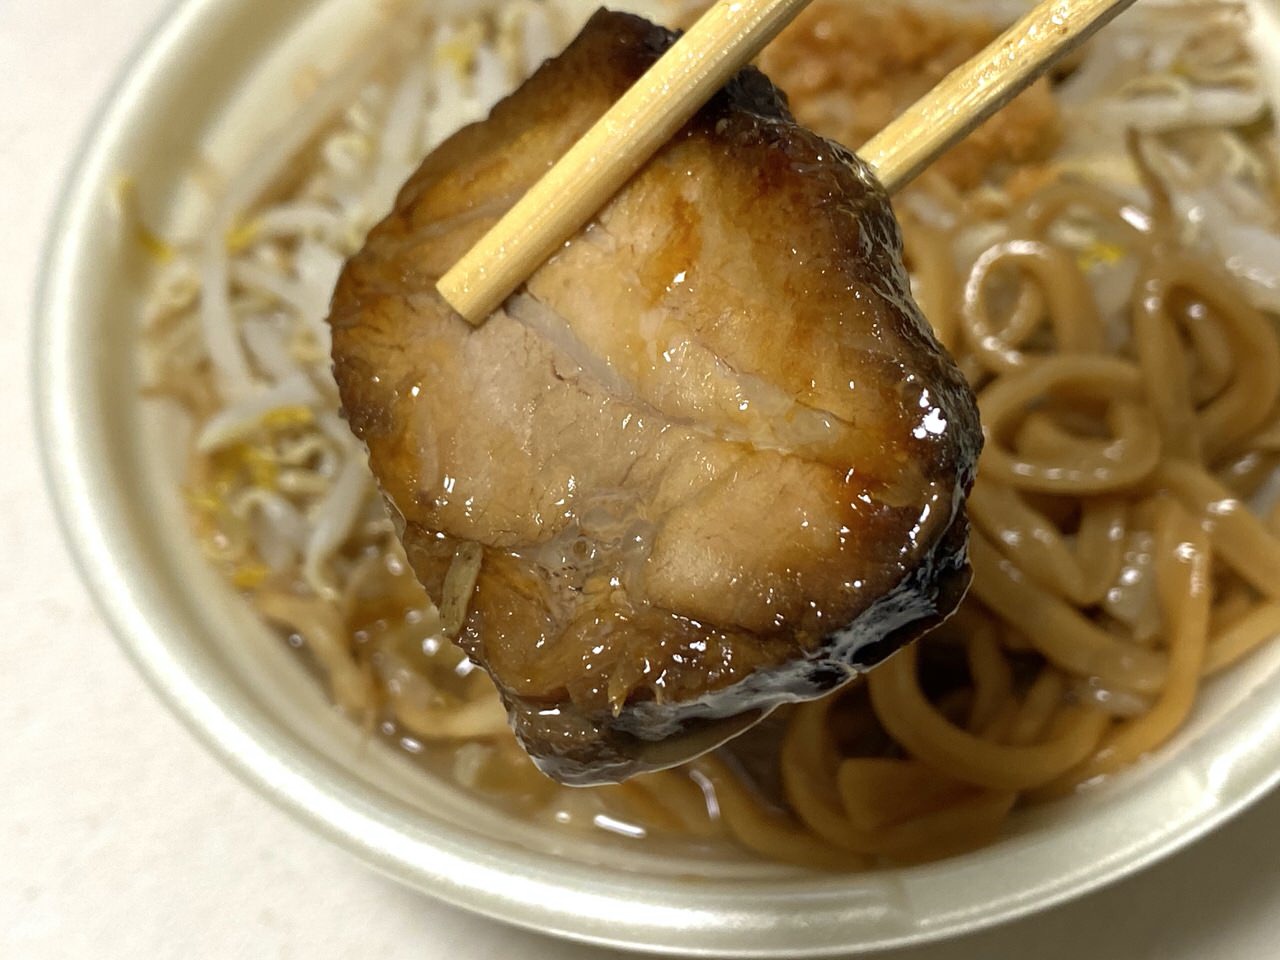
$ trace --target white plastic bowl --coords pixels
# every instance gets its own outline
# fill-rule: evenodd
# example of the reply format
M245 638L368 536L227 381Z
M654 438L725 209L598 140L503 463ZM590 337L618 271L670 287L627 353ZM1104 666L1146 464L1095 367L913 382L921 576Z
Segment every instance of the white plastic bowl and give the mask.
M1094 791L1016 818L1007 837L984 850L940 863L852 876L811 875L779 867L691 857L677 848L656 851L604 835L580 838L536 829L484 808L454 785L425 775L394 750L366 738L331 708L318 684L205 563L183 517L177 482L181 451L173 429L139 394L138 315L147 266L112 214L112 187L121 171L136 178L150 219L161 223L182 206L181 173L197 153L229 165L289 112L288 80L299 65L331 63L374 14L359 0L186 0L151 34L104 106L68 184L46 263L36 360L38 401L48 482L82 573L127 652L169 705L229 767L293 815L390 876L450 903L527 927L595 943L703 955L810 957L918 943L974 930L1061 902L1140 869L1223 822L1280 780L1280 645L1273 645L1209 686L1190 725L1160 754Z

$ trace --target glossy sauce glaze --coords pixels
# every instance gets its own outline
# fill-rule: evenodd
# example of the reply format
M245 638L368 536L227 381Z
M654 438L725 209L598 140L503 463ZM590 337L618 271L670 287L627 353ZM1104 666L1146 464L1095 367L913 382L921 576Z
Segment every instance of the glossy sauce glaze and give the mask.
M672 41L673 35L636 17L601 12L574 42L482 121L461 131L433 152L403 188L394 210L342 272L332 310L334 368L348 420L364 442L413 567L463 649L494 678L522 743L545 772L566 783L608 782L687 758L651 748L679 735L696 745L699 726L741 714L744 725L777 703L820 696L949 614L967 585L965 498L982 440L972 393L909 297L898 230L883 192L852 154L793 123L780 94L755 70L741 72L588 226L478 329L453 314L434 292L434 282Z

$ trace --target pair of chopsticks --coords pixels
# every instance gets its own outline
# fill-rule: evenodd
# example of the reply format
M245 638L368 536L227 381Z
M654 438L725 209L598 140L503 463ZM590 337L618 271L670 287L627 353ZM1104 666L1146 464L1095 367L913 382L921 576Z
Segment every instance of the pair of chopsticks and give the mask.
M479 324L600 209L626 182L735 72L752 59L808 4L809 0L718 0L510 210L440 280L436 289L457 312L473 324ZM1043 0L975 57L960 66L863 146L859 153L891 194L915 177L925 166L1009 101L1062 57L1132 4L1135 0Z

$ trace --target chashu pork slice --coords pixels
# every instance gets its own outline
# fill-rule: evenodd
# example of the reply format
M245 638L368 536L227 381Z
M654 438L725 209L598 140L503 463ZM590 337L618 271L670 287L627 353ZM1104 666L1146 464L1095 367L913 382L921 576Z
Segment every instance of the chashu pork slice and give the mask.
M345 413L368 453L415 572L458 631L456 640L494 678L522 744L546 773L568 784L612 781L684 759L749 723L776 703L821 696L949 615L967 586L965 499L982 440L972 392L910 299L895 221L883 190L856 157L794 123L779 92L753 68L739 73L597 216L482 325L473 328L441 301L435 282L673 41L673 34L634 16L600 11L572 44L479 122L460 131L427 157L342 275L332 302L333 360Z

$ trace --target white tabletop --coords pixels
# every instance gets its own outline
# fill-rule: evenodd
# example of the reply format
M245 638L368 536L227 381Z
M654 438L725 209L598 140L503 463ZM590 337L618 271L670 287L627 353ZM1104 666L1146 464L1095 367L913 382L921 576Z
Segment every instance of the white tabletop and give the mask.
M454 910L396 886L285 818L210 758L160 706L116 648L70 568L42 490L31 427L27 344L40 248L58 188L95 103L167 0L0 0L0 360L0 452L0 835L0 958L275 958L463 959L502 956L595 960L616 954L562 944ZM1030 957L1040 960L1204 960L1275 960L1280 951L1280 795L1274 795L1208 839L1126 883L1037 917L947 944L891 954L899 960Z

